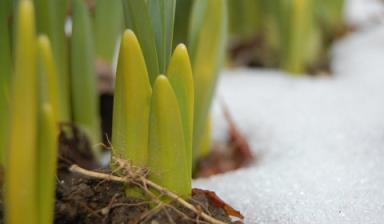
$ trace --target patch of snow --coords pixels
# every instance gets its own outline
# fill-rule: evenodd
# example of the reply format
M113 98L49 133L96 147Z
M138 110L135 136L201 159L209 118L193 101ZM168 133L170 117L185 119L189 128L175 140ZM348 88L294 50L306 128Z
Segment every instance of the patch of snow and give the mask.
M382 0L347 0L346 3L345 10L344 14L347 22L352 25L359 27L357 28L362 28L379 23L384 23L384 6Z
M310 224L384 224L384 24L377 24L353 34L336 44L333 51L335 76L330 78L295 77L286 75L282 72L270 70L249 70L243 69L224 72L219 83L217 97L226 103L239 127L248 138L255 153L261 156L260 161L247 168L206 179L195 180L193 186L213 190L225 200L244 213L247 223ZM215 140L223 140L225 136L226 124L217 101L213 107L214 135ZM374 0L360 0L361 3Z

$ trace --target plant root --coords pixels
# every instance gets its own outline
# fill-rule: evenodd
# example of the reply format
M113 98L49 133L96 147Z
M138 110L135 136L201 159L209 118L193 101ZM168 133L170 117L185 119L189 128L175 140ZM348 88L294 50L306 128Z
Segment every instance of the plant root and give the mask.
M147 179L149 172L148 170L134 166L129 162L118 158L112 158L113 166L111 167L118 167L110 174L104 173L88 170L81 167L75 164L72 165L68 168L71 172L86 176L91 178L128 184L127 183L135 185L143 189L146 194L157 204L154 209L151 210L140 218L141 220L146 219L153 214L153 212L161 208L167 208L172 207L172 209L177 210L177 208L175 208L169 204L164 203L159 199L163 196L167 197L176 203L193 212L197 217L197 223L227 224L226 223L215 218L202 209L200 206L195 206L180 197L176 194L165 188ZM157 191L160 195L155 195L151 190ZM206 221L199 221L200 218ZM178 211L182 213L182 211Z

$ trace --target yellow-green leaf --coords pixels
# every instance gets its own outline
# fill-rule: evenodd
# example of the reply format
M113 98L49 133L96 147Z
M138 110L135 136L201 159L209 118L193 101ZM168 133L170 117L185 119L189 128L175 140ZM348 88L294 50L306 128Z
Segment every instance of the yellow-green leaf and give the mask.
M166 74L171 84L176 96L178 103L181 115L183 126L185 142L187 152L186 152L189 172L192 177L192 140L193 130L194 96L194 90L192 70L187 49L185 45L181 44L176 47L176 48L173 54Z
M196 156L202 137L204 129L216 84L217 77L223 63L227 36L227 2L224 0L196 0L193 11L189 43L190 48L194 80L195 92L194 133L193 136L193 148L194 156Z
M7 6L7 1L0 1L0 32L1 36L0 41L0 164L4 164L5 143L7 138L9 115L9 101L11 78L12 68L12 64L10 44L9 28L8 23L8 17L12 8L8 5Z
M34 0L36 7L36 24L38 33L41 34L47 35L51 43L52 52L57 69L56 74L58 78L59 98L60 110L59 117L61 122L68 122L71 120L70 95L70 81L68 57L68 43L64 31L64 26L67 13L67 6L68 0Z
M72 89L73 117L74 122L88 135L93 145L100 143L101 134L99 116L99 101L97 89L97 78L95 68L95 57L91 23L88 10L83 0L73 0L73 25L71 45L71 53L72 77L71 81Z
M147 162L148 150L148 137L149 119L151 95L151 88L147 70L143 55L138 41L135 35L132 31L125 31L122 38L121 42L117 72L114 103L112 139L112 144L114 148L114 152L120 156L132 161L135 165L145 166Z
M119 35L121 34L123 22L123 15L122 4L121 0L96 0L95 23L95 39L97 58L103 60L111 65L114 53L114 52Z
M148 71L149 76L152 86L157 78L156 77L160 74L160 70L156 45L155 33L153 29L152 21L148 11L147 1L141 0L123 0L124 12L125 24L127 28L131 29L136 34L143 52Z
M246 39L254 38L257 33L260 33L260 30L263 18L261 14L263 9L261 6L261 0L228 0L229 18L229 25L231 34L237 38Z
M211 145L212 127L212 120L210 116L209 116L206 123L200 145L199 147L198 158L202 158L208 155L211 150Z
M184 138L182 120L176 96L166 76L160 75L157 79L154 86L151 106L150 125L149 150L149 158L148 167L151 171L150 178L151 180L184 197L188 197L191 193L191 177L188 172L188 167L189 162L187 162L186 149Z
M40 64L41 80L39 84L40 91L44 94L41 94L41 102L45 103L47 102L51 105L52 109L53 116L55 121L58 121L61 116L58 116L63 112L59 104L59 86L57 78L58 78L56 70L56 66L54 60L50 43L50 41L47 36L41 35L38 39L38 45Z
M35 206L38 208L38 224L49 224L53 223L54 217L55 188L56 178L56 168L58 142L58 133L57 120L55 119L53 109L49 103L45 103L39 106L38 132L37 159L37 198L39 203Z
M37 102L36 45L37 41L35 31L34 7L31 1L23 0L19 2L17 12L15 54L15 73L14 73L11 98L11 114L9 130L9 137L8 152L5 177L5 215L6 223L24 223L33 224L37 223L36 178L36 161L37 117Z
M174 24L176 4L176 0L147 0L147 3L150 15L155 36L159 68L160 73L165 73L169 60L171 56L174 30Z
M306 51L311 41L311 37L313 30L313 25L314 13L312 9L312 4L313 0L289 0L287 1L281 1L280 5L281 9L279 17L280 19L279 26L281 57L281 64L282 68L289 72L296 74L304 73L306 66L306 57L310 53Z
M323 29L326 29L323 31L328 33L326 34L331 34L331 32L336 32L341 30L338 29L342 28L344 21L343 9L345 5L346 0L324 0L320 1L315 1L315 8L317 15L318 16Z

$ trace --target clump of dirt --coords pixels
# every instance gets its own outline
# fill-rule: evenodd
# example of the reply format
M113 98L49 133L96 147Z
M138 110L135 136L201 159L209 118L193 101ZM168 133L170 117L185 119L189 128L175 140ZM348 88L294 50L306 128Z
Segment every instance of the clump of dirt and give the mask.
M159 204L154 202L149 196L147 200L131 197L127 197L125 193L126 187L125 183L116 182L106 179L97 179L78 174L70 171L69 168L73 163L85 169L94 170L100 173L107 174L112 174L108 168L98 166L90 150L89 144L80 131L71 126L72 134L61 133L60 138L59 161L56 193L55 214L55 223L58 224L88 224L103 223L108 224L133 223L146 223L150 224L173 223L183 224L202 223L207 223L196 213L184 207L177 202ZM210 196L202 191L194 191L192 197L187 201L199 210L208 214L216 219L227 223L231 223L231 219L228 213L228 205L222 206L218 205ZM76 146L83 146L84 148L79 148Z
M100 168L100 165L97 161L91 149L91 145L86 135L78 128L74 125L69 123L61 123L60 126L59 142L58 151L59 149L58 158L58 172L68 167L72 164L77 164L82 167L88 169L93 169Z
M150 224L157 223L178 223L183 224L204 223L204 220L193 212L175 203L166 204L157 208L151 208L151 200L146 200L128 197L125 196L125 184L105 180L98 180L87 178L65 171L61 171L57 183L55 213L55 224L68 224L72 223L85 224L103 223L107 224L134 223L146 223ZM203 192L196 192L188 201L192 204L211 215L213 217L226 223L231 223L231 220L224 208L216 207L215 203Z
M128 220L134 220L135 217L139 217L141 213L148 209L148 205L139 200L125 197L124 192L124 185L115 182L87 179L71 173L63 171L60 171L58 179L56 192L55 215L55 223L59 224L80 223L88 224L95 223L127 223Z

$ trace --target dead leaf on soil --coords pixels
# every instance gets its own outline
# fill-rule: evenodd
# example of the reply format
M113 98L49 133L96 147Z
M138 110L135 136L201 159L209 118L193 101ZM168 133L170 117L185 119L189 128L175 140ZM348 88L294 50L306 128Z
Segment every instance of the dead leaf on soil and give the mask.
M218 197L216 193L212 191L195 188L192 191L193 196L195 194L202 193L206 195L215 205L216 207L224 209L228 215L238 218L242 220L244 219L244 217L239 211L235 209L231 206Z

